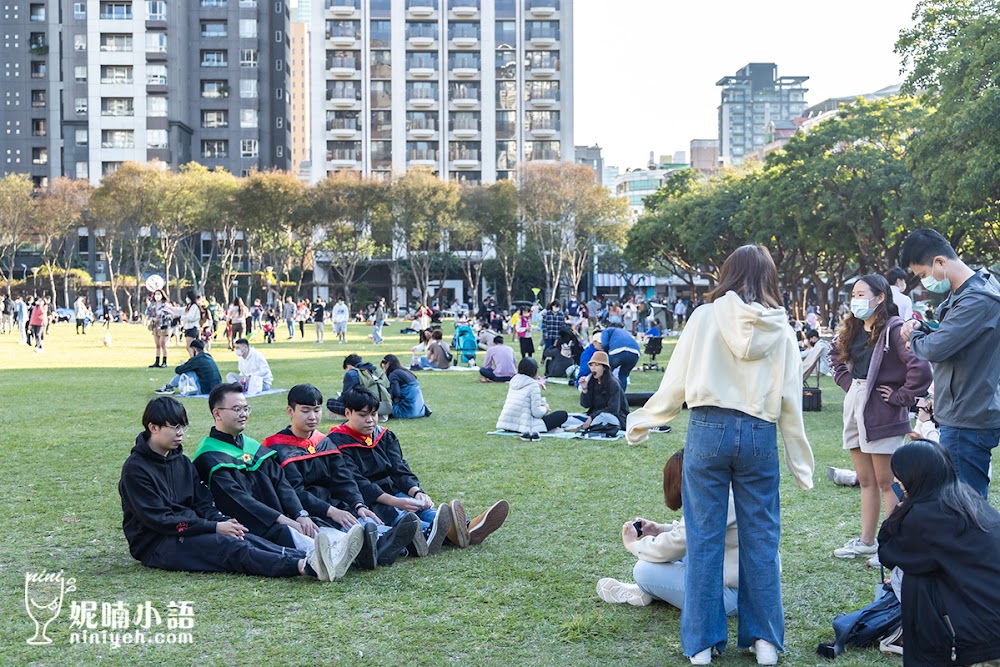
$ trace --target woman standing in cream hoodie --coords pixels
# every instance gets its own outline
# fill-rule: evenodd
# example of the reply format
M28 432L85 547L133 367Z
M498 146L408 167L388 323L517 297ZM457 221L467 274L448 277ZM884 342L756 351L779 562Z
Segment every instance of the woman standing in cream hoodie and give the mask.
M709 303L695 310L678 341L660 387L644 407L629 415L626 436L631 444L645 440L649 429L675 419L685 401L691 410L685 449L682 494L687 537L684 605L681 618L681 645L692 664L710 664L713 651L722 652L728 640L723 597L723 572L728 496L731 485L739 534L738 647L752 647L759 664L775 664L785 638L778 547L780 533L779 470L777 455L777 425L781 425L786 463L800 489L811 489L814 462L801 417L801 358L781 300L776 268L766 247L749 245L737 249L723 264L718 287L709 295Z

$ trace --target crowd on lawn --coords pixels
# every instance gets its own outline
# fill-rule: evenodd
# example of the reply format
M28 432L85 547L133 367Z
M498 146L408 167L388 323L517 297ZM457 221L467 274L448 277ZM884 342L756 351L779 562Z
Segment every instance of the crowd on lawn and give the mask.
M419 337L407 365L394 354L382 355L377 366L354 353L345 356L342 391L325 402L318 388L300 384L288 391L288 428L259 442L244 434L250 412L246 397L272 389L270 364L249 341L259 331L270 344L282 319L291 338L312 321L320 344L327 319L343 343L350 312L344 303L287 299L277 309L235 300L228 308L189 292L183 304L170 303L163 292L153 292L145 314L156 345L156 367L166 366L168 340L183 337L188 357L149 405L120 482L126 536L133 556L152 568L339 579L353 566L369 569L392 564L400 555L421 556L478 543L504 523L510 508L502 499L471 520L458 500L435 505L403 457L399 439L379 421L430 417L418 376L434 370L477 368L479 382L505 384L507 393L496 427L530 441L565 430L601 434L638 444L689 408L686 443L663 467L664 503L684 517L670 524L637 517L621 526L622 543L637 559L633 584L610 577L599 580L596 593L603 601L643 606L659 600L681 609L681 648L692 664L708 664L728 646L727 615L738 617L736 646L751 649L759 664L775 664L785 645L781 582L778 429L787 468L800 489L812 489L815 463L802 417L803 379L813 368L828 371L843 392L843 443L855 470L828 470L835 483L860 486L860 534L831 552L889 570L902 630L883 650L903 653L905 665L1000 665L1000 516L987 502L993 450L1000 440L1000 285L989 271L969 268L940 234L928 229L911 232L902 246L902 269L862 276L852 284L850 303L835 321L821 323L813 310L802 323L788 318L770 253L761 246L741 246L722 265L718 283L702 302L681 300L658 313L641 298L521 304L508 314L489 297L478 309L416 305L403 321ZM658 391L646 396L627 394L630 376L645 353L656 359L663 336L681 329ZM180 450L188 420L184 406L168 394L205 394L215 425L189 460ZM26 321L40 350L49 316L44 298L5 302L3 327ZM209 347L220 332L239 358L239 370L223 380ZM544 392L556 378L575 386L580 409L551 409ZM926 291L946 296L935 312L912 307L906 282L919 280ZM357 316L372 322L371 341L380 344L388 313L382 299ZM326 434L316 431L324 408L346 420ZM454 316L456 333L447 342L438 323ZM86 332L86 301L78 308L78 333ZM532 331L541 331L541 355L536 353Z

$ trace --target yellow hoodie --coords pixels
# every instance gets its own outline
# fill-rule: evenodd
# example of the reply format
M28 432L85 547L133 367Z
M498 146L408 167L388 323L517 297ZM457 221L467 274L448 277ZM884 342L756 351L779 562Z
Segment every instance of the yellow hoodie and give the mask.
M650 428L668 423L679 414L684 402L691 408L710 406L739 411L779 425L784 443L786 465L800 488L811 489L814 464L813 455L805 434L801 408L802 394L801 357L784 309L744 303L735 292L731 292L695 310L678 341L658 390L643 407L631 413L627 421L627 440L634 444L644 441Z

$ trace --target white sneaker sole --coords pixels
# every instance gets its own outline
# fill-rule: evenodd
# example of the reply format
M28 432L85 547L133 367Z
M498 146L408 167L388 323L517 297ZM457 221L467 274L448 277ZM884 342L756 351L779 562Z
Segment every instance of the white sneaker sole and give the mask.
M321 533L320 538L325 537L329 548L325 553L329 553L329 559L327 563L327 568L330 582L343 577L363 547L364 537L363 527L359 524L355 524L336 544L331 535Z
M628 585L611 578L602 578L597 585L597 593L601 600L607 603L614 604L629 604L633 606L646 606L652 603L652 596L640 590L636 591L638 587L634 585Z

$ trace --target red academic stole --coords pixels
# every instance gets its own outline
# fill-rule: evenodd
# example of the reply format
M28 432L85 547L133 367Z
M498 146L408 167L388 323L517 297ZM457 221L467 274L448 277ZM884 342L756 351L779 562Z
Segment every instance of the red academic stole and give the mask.
M348 426L346 422L338 426L331 428L328 435L332 435L337 434L346 437L350 439L344 442L338 442L342 438L337 438L337 448L352 447L357 447L373 449L388 430L381 427L381 429L377 428L374 434L370 436L363 435Z
M300 454L295 454L282 458L279 464L283 467L292 462L311 459L321 456L341 453L336 448L330 449L317 449L326 436L315 429L309 438L300 438L292 434L279 433L268 437L263 444L268 447L279 445L294 447L304 451Z

